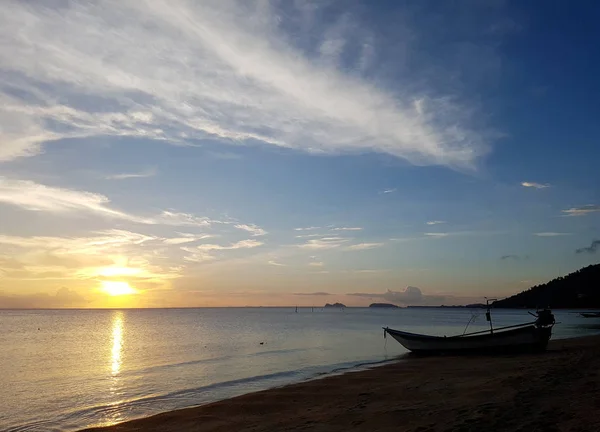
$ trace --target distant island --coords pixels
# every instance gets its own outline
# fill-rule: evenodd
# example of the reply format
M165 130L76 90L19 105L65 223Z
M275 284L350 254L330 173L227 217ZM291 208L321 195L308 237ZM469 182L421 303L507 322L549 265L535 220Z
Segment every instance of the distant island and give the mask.
M475 303L477 304L457 305L452 305L430 306L410 305L406 307L408 308L486 308L486 305L481 303Z
M346 306L344 304L340 303L333 303L335 304L326 303L324 307L327 308L346 308Z
M525 291L507 298L494 302L493 306L499 308L526 308L530 309L548 307L555 309L566 308L588 308L593 309L600 308L600 264L595 264L583 268L566 276L557 278L547 283L535 286Z
M400 308L397 305L389 303L373 303L369 305L369 308Z

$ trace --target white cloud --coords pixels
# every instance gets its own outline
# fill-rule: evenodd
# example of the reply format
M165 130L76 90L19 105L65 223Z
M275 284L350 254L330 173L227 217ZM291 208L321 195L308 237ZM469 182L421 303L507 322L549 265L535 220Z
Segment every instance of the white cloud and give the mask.
M203 234L199 235L186 233L176 233L180 236L178 237L166 238L162 241L166 244L172 245L176 245L190 243L201 240L214 237L214 235L207 234Z
M600 206L596 205L590 205L586 205L579 207L574 207L569 209L563 210L564 216L584 216L596 212L600 212Z
M309 231L319 229L322 227L318 227L312 226L310 227L306 227L296 228L293 230L298 231Z
M429 233L424 233L425 236L437 238L441 238L446 237L451 235L451 233L443 233L439 232L437 233L431 232Z
M339 237L324 237L317 239L312 239L303 244L297 245L297 247L305 249L316 249L314 250L323 249L331 249L339 247L351 239Z
M386 189L378 193L383 194L388 194L393 193L398 189L394 188L389 188L391 189Z
M272 260L268 261L269 266L270 265L277 266L285 266L287 265L283 264L277 262L273 260Z
M122 230L114 230L99 231L88 237L67 237L37 236L25 237L0 235L0 244L30 249L49 249L68 254L101 254L113 249L129 245L140 245L157 239L156 237L138 233Z
M327 235L323 234L306 234L304 235L296 235L295 238L309 238L324 237Z
M106 218L123 220L141 224L155 225L209 227L214 224L223 224L231 222L214 220L207 217L201 217L188 213L165 210L159 214L151 217L142 217L114 209L109 207L110 201L105 195L89 192L43 185L27 180L17 180L0 177L0 202L28 210L60 214L92 214Z
M308 264L309 266L320 267L324 266L324 263L322 262L318 262L314 261L316 262L311 262Z
M543 184L532 182L523 182L520 184L524 187L530 188L541 189L550 187L550 184Z
M570 235L570 233L552 232L540 232L538 233L534 233L533 235L541 237L550 237L561 236Z
M180 249L189 253L184 258L184 260L190 262L205 262L215 260L217 257L210 252L243 249L252 249L263 245L265 243L252 239L246 239L226 246L215 244L202 244L195 247L184 246Z
M360 227L359 227L338 227L330 229L333 231L360 231L364 229Z
M244 230L250 233L254 236L262 236L267 234L267 232L263 229L253 224L235 224L234 227L241 230Z
M356 251L372 249L384 246L384 243L361 243L359 244L351 245L346 248L346 250L351 251Z
M201 244L195 248L202 251L223 250L230 250L239 249L252 248L259 247L265 243L251 239L245 240L239 241L228 246L224 246L215 244Z
M334 28L305 30L322 39L320 57L311 58L295 43L303 38L287 34L282 21L295 13L282 14L269 3L226 0L197 2L117 0L104 2L55 2L55 9L40 5L33 7L26 2L10 1L0 19L0 60L3 83L21 98L0 90L0 121L10 126L0 132L0 161L39 153L43 142L65 138L106 135L146 137L176 144L207 137L227 142L259 142L316 153L364 152L377 151L403 158L414 164L436 164L467 167L488 150L485 134L471 127L472 110L457 103L456 95L438 95L432 87L416 94L410 81L397 83L395 92L348 70L335 60L359 31L368 36L369 30L352 18ZM375 38L365 37L356 59L364 69L373 61Z
M114 174L106 176L105 179L110 180L122 180L134 178L144 178L151 177L156 175L156 170L154 169L150 169L152 170L148 170L136 173L128 173Z
M429 221L425 223L428 225L435 225L447 223L444 221L439 220L435 220L433 221Z
M33 211L43 211L53 213L60 213L81 212L94 213L106 217L144 223L153 223L150 219L141 218L108 207L110 200L104 195L81 191L47 186L26 180L16 180L0 177L0 204L1 202Z

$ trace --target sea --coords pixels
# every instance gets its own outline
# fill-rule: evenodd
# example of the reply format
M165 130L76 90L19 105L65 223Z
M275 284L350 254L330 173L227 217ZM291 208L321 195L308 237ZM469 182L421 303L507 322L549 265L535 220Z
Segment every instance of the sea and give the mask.
M440 335L462 334L469 322L468 332L488 328L484 310L449 308L410 308L388 309L360 308L289 308L211 308L189 309L114 310L0 310L0 431L73 431L88 427L109 425L176 409L200 405L255 391L402 360L407 351L391 338L384 339L382 328L386 326L421 333ZM553 339L567 338L600 333L600 320L586 319L574 311L554 311L558 322L554 329ZM495 310L492 317L495 327L532 321L526 310Z

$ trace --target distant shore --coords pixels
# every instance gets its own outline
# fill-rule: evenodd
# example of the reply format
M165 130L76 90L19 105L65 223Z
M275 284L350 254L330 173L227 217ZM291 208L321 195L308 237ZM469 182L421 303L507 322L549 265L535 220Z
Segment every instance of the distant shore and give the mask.
M404 361L364 371L349 373L249 394L202 406L174 411L105 428L88 429L87 432L159 432L271 431L290 430L332 431L472 431L559 430L600 431L600 394L600 335L581 338L551 341L548 352L536 355L485 357L410 357Z

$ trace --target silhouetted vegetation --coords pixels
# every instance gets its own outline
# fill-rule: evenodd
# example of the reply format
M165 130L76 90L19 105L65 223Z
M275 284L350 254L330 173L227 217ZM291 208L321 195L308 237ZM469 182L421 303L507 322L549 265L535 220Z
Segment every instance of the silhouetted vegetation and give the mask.
M333 303L335 304L326 303L324 307L327 308L346 308L346 306L344 304L340 303Z
M559 277L545 284L535 286L525 291L505 299L494 302L494 307L505 308L523 308L550 307L555 309L562 308L600 308L600 264L595 264L583 268L575 272L563 277Z
M398 308L398 306L394 304L388 303L373 303L368 306L371 308Z

